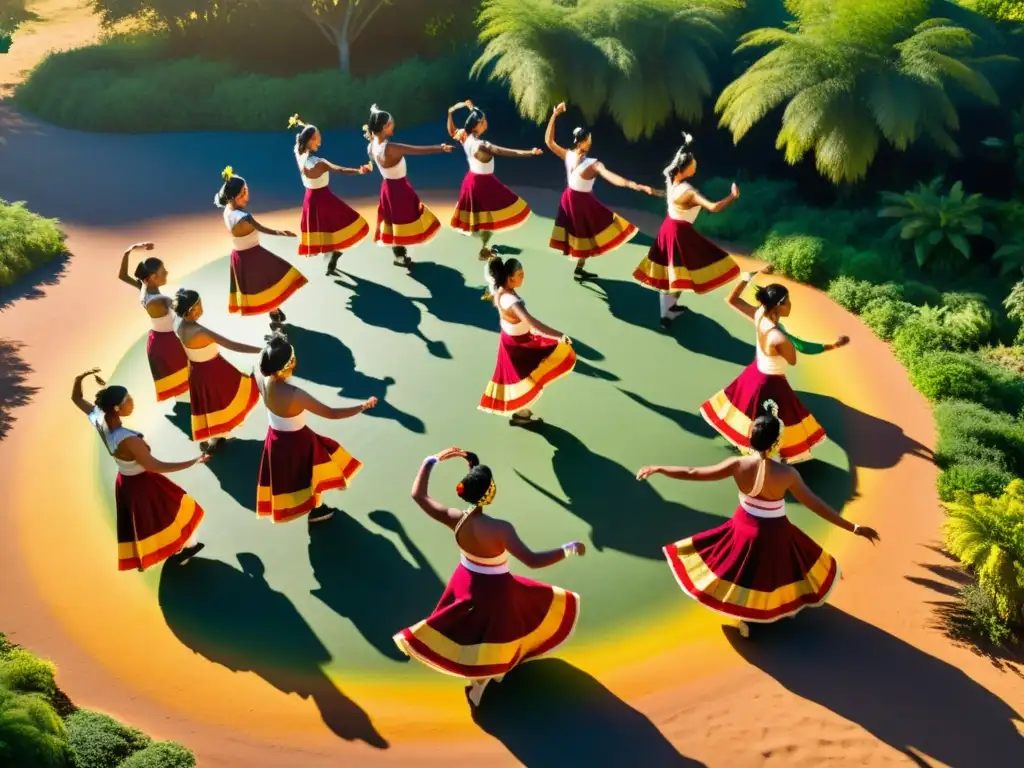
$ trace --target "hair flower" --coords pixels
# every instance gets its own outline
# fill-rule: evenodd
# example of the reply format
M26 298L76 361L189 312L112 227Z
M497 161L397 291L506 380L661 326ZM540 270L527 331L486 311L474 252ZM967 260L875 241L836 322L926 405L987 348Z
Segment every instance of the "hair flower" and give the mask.
M456 487L456 493L461 497L465 490L464 484L461 482L459 482Z
M298 113L295 113L289 118L288 123L288 129L303 125Z
M222 172L222 178L226 181L230 180L234 175L233 167L229 165L224 168Z

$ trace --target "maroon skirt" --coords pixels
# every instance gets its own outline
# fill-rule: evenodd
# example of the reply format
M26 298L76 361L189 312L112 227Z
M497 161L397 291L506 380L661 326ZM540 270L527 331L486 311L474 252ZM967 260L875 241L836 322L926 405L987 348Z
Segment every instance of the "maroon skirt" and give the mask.
M466 234L470 234L481 231L498 231L511 229L524 223L531 214L531 210L526 202L519 197L492 174L480 174L469 171L463 179L458 200L451 221L452 228Z
M407 177L397 179L384 179L381 187L374 241L380 246L410 246L426 243L434 237L440 229L440 223L431 211L423 205Z
M257 493L257 514L261 517L271 517L275 523L293 520L320 506L321 494L329 490L346 488L362 465L334 440L317 434L307 426L293 432L269 428L265 440L260 466Z
M258 402L260 397L253 375L244 375L219 354L211 360L190 363L189 374L192 440L201 441L225 435L241 424Z
M137 475L118 474L115 481L115 499L119 570L143 570L161 562L181 550L192 536L204 515L203 509L182 489L161 473L144 472Z
M246 316L268 313L277 309L294 293L309 281L286 261L259 245L239 251L232 251L230 260L229 312Z
M661 225L656 241L651 246L647 255L634 271L634 279L646 286L664 292L692 291L699 294L708 292L729 282L739 275L740 269L731 255L698 233L690 222L675 220L667 216Z
M521 335L509 335L503 331L500 336L495 372L480 401L479 410L500 415L508 415L527 407L540 397L546 385L570 373L574 368L577 358L571 344L555 341L529 333Z
M638 232L636 227L606 207L590 192L581 192L567 187L562 194L549 245L553 249L571 258L588 258L610 252L632 239Z
M819 606L824 603L837 580L839 570L835 559L784 517L761 517L752 515L740 505L730 520L717 527L665 547L664 551L678 583L685 593L717 612L746 621L771 622L794 614L806 607ZM745 503L757 505L759 500L749 498Z
M174 331L158 331L151 329L148 336L146 350L150 369L155 384L157 400L162 401L174 398L188 391L189 363L181 341Z
M483 574L472 571L460 564L454 572L434 612L427 618L395 635L393 640L404 653L441 672L469 680L500 679L518 664L552 651L567 640L574 630L579 610L579 596L575 593L507 573Z
M773 375L762 373L754 362L747 366L737 379L702 405L701 412L706 421L735 446L743 450L750 449L750 429L754 420L765 413L764 405L769 399L778 405L778 416L785 425L778 455L789 464L811 459L811 449L826 438L825 431L797 397L784 375Z
M369 234L369 225L361 215L336 196L326 185L316 189L306 189L300 225L301 238L297 253L305 256L349 250Z

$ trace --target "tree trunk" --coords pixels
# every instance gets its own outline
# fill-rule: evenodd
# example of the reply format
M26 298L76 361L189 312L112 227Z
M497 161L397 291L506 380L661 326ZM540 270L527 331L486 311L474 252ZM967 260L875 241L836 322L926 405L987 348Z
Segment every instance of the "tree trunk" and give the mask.
M351 74L350 51L350 24L353 11L353 0L348 0L340 29L336 29L336 34L339 57L339 63L342 73L347 75Z

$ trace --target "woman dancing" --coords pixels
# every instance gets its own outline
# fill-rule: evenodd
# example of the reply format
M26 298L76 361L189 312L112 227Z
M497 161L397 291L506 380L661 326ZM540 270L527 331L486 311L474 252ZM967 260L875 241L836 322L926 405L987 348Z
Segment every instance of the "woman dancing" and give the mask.
M231 235L234 248L231 254L229 312L245 316L269 313L274 329L285 322L286 316L279 308L289 297L309 281L287 262L264 248L260 244L260 233L286 237L295 237L294 232L269 229L259 224L246 209L251 196L245 178L234 175L233 169L228 165L223 172L224 183L214 199L215 205L224 209L224 222Z
M190 361L189 376L192 438L201 444L204 451L212 453L220 448L231 431L241 424L260 399L252 374L244 375L220 355L219 347L246 354L261 353L261 348L234 342L210 330L198 322L203 313L202 300L195 290L179 289L174 300L174 311L181 320L176 331Z
M296 113L289 119L289 129L299 127L294 152L306 191L300 225L301 239L298 250L299 255L331 254L327 269L327 275L336 274L335 269L342 252L356 246L369 232L369 227L364 218L335 195L328 187L331 173L361 175L373 171L369 163L356 168L338 166L312 154L320 149L322 138L316 126L304 123Z
M546 385L568 374L574 369L577 358L570 338L539 321L526 311L525 304L516 291L525 281L525 273L521 263L514 257L503 261L500 257L494 257L487 262L485 276L490 292L483 297L492 301L499 314L501 329L495 372L480 401L479 410L509 417L511 426L520 426L537 421L528 407L541 396Z
M136 266L133 277L128 274L128 260L131 254L138 250L152 250L155 246L150 242L135 243L123 253L118 278L141 292L141 304L149 316L152 326L147 339L147 356L156 391L156 397L159 402L182 396L188 392L188 358L180 341L174 332L175 317L171 309L172 299L159 291L167 282L168 272L163 262L155 257L146 258Z
M797 365L797 351L792 338L786 334L780 325L780 319L789 316L792 308L788 289L779 283L757 288L756 296L760 306L756 308L742 299L741 294L757 273L748 273L733 289L727 299L729 304L754 322L756 334L756 359L728 386L703 403L701 410L704 419L732 444L743 451L750 448L749 435L752 422L757 417L761 403L770 400L778 404L780 417L786 428L780 451L781 459L791 464L811 458L811 449L826 438L824 430L797 397L785 376L786 365ZM847 345L850 338L842 336L835 343L821 346L822 352ZM770 265L762 269L762 274L771 272Z
M269 337L260 357L257 383L267 409L270 424L266 435L260 467L257 494L257 514L261 517L271 517L274 523L288 522L309 513L309 523L325 521L333 515L333 510L314 512L321 505L321 494L329 490L346 488L363 465L334 440L315 433L305 424L307 411L327 419L343 419L358 415L377 404L374 397L355 407L333 408L321 403L306 392L288 381L295 371L296 361L294 348L283 334L277 333Z
M197 529L204 515L203 509L182 489L164 476L206 462L208 456L204 453L190 461L164 462L154 457L141 434L123 426L122 419L131 415L134 409L133 399L123 386L106 386L95 368L75 377L71 398L75 405L88 416L118 468L115 484L115 499L119 570L144 570L169 558L183 566L205 546L197 540ZM83 380L92 376L101 387L91 404L83 398Z
M494 501L496 488L490 468L479 464L476 455L453 447L425 459L412 486L412 498L430 517L452 529L461 558L434 612L427 618L393 636L401 651L440 672L471 681L465 692L472 708L479 705L484 689L491 680L500 681L515 665L551 652L567 640L574 630L579 610L578 594L510 574L508 562L510 554L531 569L545 568L569 557L585 555L585 544L575 541L553 550L534 553L522 541L511 523L485 515L482 509ZM433 499L427 491L432 467L438 462L457 457L467 460L470 470L456 488L457 495L471 506L465 510L452 509Z
M692 136L684 133L684 142L664 171L669 213L661 225L656 241L634 272L634 278L643 285L660 292L661 326L667 329L675 317L686 308L677 303L681 291L688 290L698 294L706 293L731 281L741 273L739 267L729 254L699 234L693 227L693 220L700 208L714 214L726 208L740 196L735 183L729 196L713 203L704 198L687 180L696 172L697 162L691 150Z
M545 141L549 149L565 163L568 185L561 197L549 245L553 249L576 260L574 278L578 281L597 277L584 269L586 259L610 252L632 239L638 232L637 228L599 202L593 193L594 180L599 176L611 184L654 195L655 191L648 186L638 184L610 171L599 160L588 156L592 145L592 133L581 126L573 131L573 148L567 151L555 142L555 127L557 118L566 111L566 103L560 103L554 108L546 130Z
M469 165L451 221L452 228L467 235L478 235L482 243L479 258L485 261L495 255L489 244L494 232L508 230L523 224L531 214L530 206L494 176L495 156L519 158L543 155L542 149L515 150L497 146L481 138L489 127L485 114L468 99L448 109L447 126L449 135L462 143ZM464 107L470 110L462 129L455 129L453 113Z
M824 604L840 573L835 559L787 519L784 507L787 492L812 512L836 526L875 543L880 538L874 529L848 522L809 489L795 469L771 459L783 439L784 425L777 415L777 405L770 400L764 404L767 412L753 421L748 441L756 455L728 459L716 466L699 468L650 466L640 469L636 478L642 481L657 473L680 480L713 481L732 477L739 490L739 504L729 522L665 547L664 552L683 592L720 614L739 620L738 629L744 637L750 636L746 622L768 623L794 615L802 609Z
M440 223L431 211L425 207L407 179L406 155L422 155L451 152L453 146L446 144L427 147L401 144L390 141L394 134L395 124L391 115L374 104L371 108L368 123L363 126L364 137L369 141L368 152L371 162L375 162L383 178L380 195L374 240L378 245L391 247L394 255L394 265L408 268L413 265L408 253L408 246L424 244L433 238L440 229Z

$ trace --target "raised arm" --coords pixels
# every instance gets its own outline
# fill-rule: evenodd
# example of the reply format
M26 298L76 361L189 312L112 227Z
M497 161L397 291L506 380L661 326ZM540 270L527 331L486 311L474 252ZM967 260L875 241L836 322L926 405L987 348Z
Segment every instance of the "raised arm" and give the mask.
M94 405L85 400L82 386L84 379L91 376L95 377L98 383L103 384L102 380L96 375L100 369L94 368L75 377L71 397L74 404L86 415L90 415L94 409Z
M432 468L439 460L437 456L431 456L424 459L414 481L411 491L411 497L423 511L436 521L440 522L453 529L462 515L459 511L443 505L430 497L428 491L429 480Z
M557 549L538 552L534 552L523 542L512 524L505 521L494 521L493 532L510 554L531 569L538 569L547 567L566 559L571 553L582 555L585 551L584 545L579 542L573 542Z
M293 397L296 403L300 405L306 410L324 418L335 420L350 418L360 414L376 405L378 401L376 397L372 397L359 405L355 406L334 408L322 403L304 390L295 388Z
M726 299L727 304L753 321L757 308L743 300L741 296L753 279L759 274L770 274L773 270L772 265L768 264L759 271L747 273L735 284Z
M733 457L713 466L696 468L692 467L648 466L639 470L637 474L637 480L644 480L655 474L660 474L675 479L693 481L715 481L735 476L736 471L740 464L740 458Z
M121 260L118 277L121 281L137 289L141 289L143 283L128 272L128 263L129 257L135 250L152 250L155 245L151 242L142 242L131 245L124 253Z
M606 181L616 186L630 189L636 191L640 191L650 195L656 195L655 190L648 186L638 184L619 175L611 171L601 162L596 162L593 165L594 172Z
M153 457L148 446L140 437L133 436L124 439L121 444L126 447L131 454L133 459L147 471L156 473L165 474L176 472L192 467L199 463L204 463L208 458L208 454L201 454L193 459L180 462L165 462Z
M448 109L446 127L449 136L454 139L458 130L454 124L453 113L465 107L472 108L472 103L468 100L457 103Z
M877 532L865 526L859 526L843 518L805 484L798 472L793 470L793 479L788 489L795 499L815 514L832 524L847 531L863 537L873 542L880 540Z
M546 128L545 135L545 143L549 150L564 161L566 157L567 150L558 145L555 141L555 127L558 116L564 113L566 108L566 104L562 103L554 107Z
M198 331L207 336L213 341L224 348L237 352L247 354L256 354L262 352L262 348L235 342L203 326L198 326Z
M556 341L559 341L567 338L564 334L542 323L531 315L525 308L521 301L518 301L510 306L510 311L513 313L522 321L527 323L538 334Z
M681 203L688 207L696 205L712 213L720 212L733 203L739 196L738 186L733 182L729 195L713 203L708 200L695 189L687 190L681 197Z

